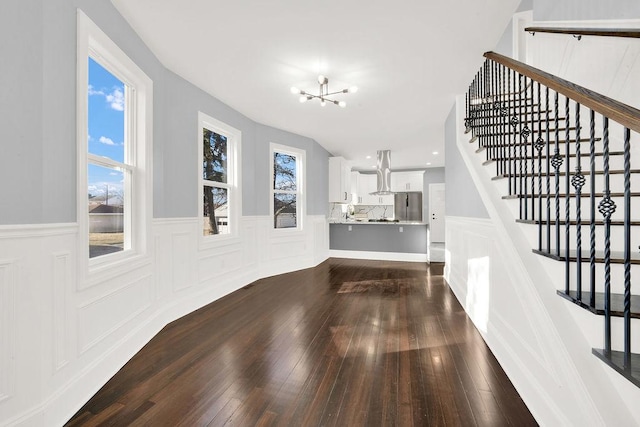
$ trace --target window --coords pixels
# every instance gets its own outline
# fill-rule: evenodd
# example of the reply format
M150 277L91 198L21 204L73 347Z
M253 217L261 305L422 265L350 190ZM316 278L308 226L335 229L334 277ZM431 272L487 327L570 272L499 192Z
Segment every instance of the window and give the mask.
M240 144L241 132L203 113L199 113L199 130L198 134L200 159L199 164L199 175L202 205L200 206L202 230L202 236L231 235L236 231L240 208L240 195L238 186L237 163Z
M305 158L305 152L294 148L271 144L271 173L272 179L271 192L273 224L274 229L301 229L305 202L304 197L304 187L303 174Z
M131 89L91 57L88 57L88 109L87 120L88 124L87 185L89 225L89 257L91 258L125 250L131 248L130 230L131 224L130 207L131 179L133 171L132 156L127 152L133 142L125 136L126 121L130 120L130 105L127 101Z
M78 22L78 218L82 237L81 251L86 251L90 266L124 259L147 252L146 244L151 214L150 160L152 93L152 82L86 15L78 11Z

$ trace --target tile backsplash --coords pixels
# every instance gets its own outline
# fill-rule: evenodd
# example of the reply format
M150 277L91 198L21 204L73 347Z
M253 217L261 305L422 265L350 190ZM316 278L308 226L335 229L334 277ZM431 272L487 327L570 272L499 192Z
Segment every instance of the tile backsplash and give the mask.
M336 203L330 204L329 222L335 222L344 221L347 215L352 218L356 213L359 217L365 215L369 219L393 218L394 214L394 210L393 205L348 205Z

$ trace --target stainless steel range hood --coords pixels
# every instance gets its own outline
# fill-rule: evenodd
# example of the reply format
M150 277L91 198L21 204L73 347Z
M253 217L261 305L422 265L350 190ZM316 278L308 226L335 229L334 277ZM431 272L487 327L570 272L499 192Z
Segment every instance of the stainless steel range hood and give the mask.
M392 194L390 182L391 181L390 158L390 150L378 150L377 153L377 191L371 193L369 194L376 195L390 195Z

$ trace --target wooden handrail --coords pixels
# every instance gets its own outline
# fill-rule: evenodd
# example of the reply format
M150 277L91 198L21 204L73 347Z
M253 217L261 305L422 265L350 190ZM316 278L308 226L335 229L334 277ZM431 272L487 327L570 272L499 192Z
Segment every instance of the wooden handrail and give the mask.
M559 93L599 113L636 132L640 133L640 110L626 104L617 101L593 91L518 61L494 52L485 52L484 57L507 67L542 84Z
M540 32L547 33L566 34L580 36L584 35L595 36L620 37L631 38L640 38L640 29L634 28L581 28L559 27L526 27L525 31L532 33Z

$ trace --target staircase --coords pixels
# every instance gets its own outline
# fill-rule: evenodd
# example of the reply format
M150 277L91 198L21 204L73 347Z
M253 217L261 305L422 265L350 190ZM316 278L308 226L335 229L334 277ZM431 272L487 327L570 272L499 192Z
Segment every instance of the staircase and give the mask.
M593 348L591 353L640 388L640 342L640 323L636 319L640 319L640 292L632 294L632 278L640 273L640 149L631 145L632 135L640 146L640 111L562 79L498 54L490 52L485 54L486 60L471 84L465 98L465 132L471 133L471 142L477 145L476 155L483 156L483 166L494 171L494 183L503 190L505 206L516 211L517 221L533 228L536 239L532 243L532 252L555 262L560 269L557 294L603 320L603 348Z

